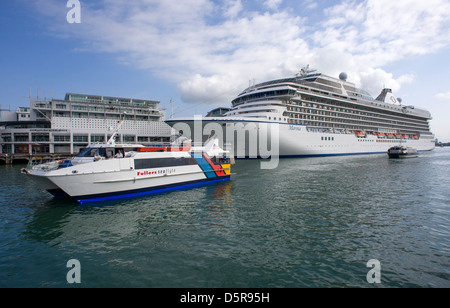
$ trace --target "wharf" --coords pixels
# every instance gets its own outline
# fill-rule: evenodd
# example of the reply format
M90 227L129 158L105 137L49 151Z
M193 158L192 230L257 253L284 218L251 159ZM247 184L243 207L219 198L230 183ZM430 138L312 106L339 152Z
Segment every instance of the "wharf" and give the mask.
M73 157L75 154L63 153L55 154L45 153L31 154L20 153L16 154L0 154L0 165L23 164L28 164L28 162L35 160L50 161L57 160L61 160Z

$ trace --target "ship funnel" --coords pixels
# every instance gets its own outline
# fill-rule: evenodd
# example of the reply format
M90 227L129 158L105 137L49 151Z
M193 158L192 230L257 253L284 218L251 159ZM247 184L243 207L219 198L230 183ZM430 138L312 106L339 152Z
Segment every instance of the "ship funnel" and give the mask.
M399 105L401 104L401 98L399 101L397 98L396 99L392 93L392 89L384 88L380 94L376 99L378 101L379 101L392 104Z

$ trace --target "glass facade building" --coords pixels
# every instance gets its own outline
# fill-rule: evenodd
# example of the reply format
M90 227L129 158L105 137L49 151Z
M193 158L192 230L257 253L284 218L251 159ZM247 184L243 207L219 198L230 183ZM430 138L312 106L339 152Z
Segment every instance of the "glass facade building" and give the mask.
M12 154L25 153L29 154L50 153L75 154L90 143L107 141L118 126L120 120L125 119L116 138L116 142L149 144L170 142L173 129L164 122L165 114L158 101L127 98L67 93L64 100L56 99L46 100L30 99L30 107L20 107L16 112L16 116L13 121L10 116L7 121L0 119L0 154Z

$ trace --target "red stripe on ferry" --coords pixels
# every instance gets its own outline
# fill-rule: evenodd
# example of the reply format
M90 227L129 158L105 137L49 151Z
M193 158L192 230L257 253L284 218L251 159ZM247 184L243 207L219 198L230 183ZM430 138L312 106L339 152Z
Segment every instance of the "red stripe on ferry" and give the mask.
M203 153L203 156L210 166L214 169L217 176L224 176L226 175L224 171L222 170L222 166L218 165L215 165L206 154L207 153Z

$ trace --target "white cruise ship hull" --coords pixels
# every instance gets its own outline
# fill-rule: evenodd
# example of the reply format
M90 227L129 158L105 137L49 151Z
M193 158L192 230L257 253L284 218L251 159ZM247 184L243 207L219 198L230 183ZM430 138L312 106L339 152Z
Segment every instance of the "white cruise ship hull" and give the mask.
M312 156L339 155L375 154L379 153L386 154L388 149L394 145L402 145L416 148L420 151L429 151L434 149L435 145L434 139L420 139L416 140L401 138L379 138L374 135L367 135L364 137L359 137L351 133L347 134L324 132L317 131L313 132L308 132L307 127L299 125L284 124L280 126L280 157Z
M334 133L328 130L315 127L309 127L305 125L271 122L248 118L231 118L220 117L216 118L203 118L200 125L194 123L194 119L175 119L165 121L173 127L176 123L184 123L175 128L186 128L182 131L190 130L192 137L196 137L195 129L202 127L202 139L206 140L211 132L220 140L222 146L234 154L236 158L267 158L277 156L282 158L342 155L386 154L388 149L396 144L415 148L419 151L429 151L434 149L435 143L433 138L427 139L423 137L416 140L403 138L380 138L375 135L368 134L364 137L358 137L352 133Z

